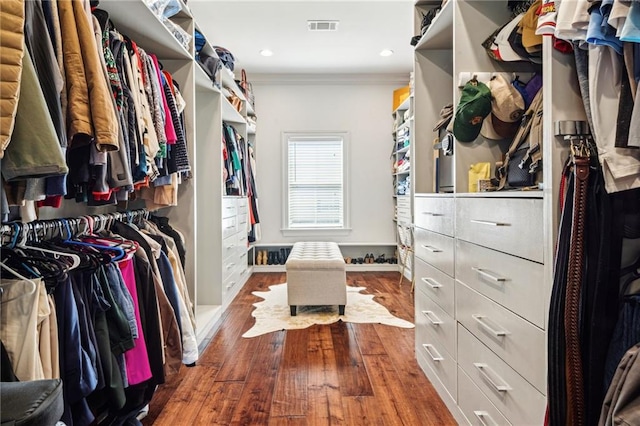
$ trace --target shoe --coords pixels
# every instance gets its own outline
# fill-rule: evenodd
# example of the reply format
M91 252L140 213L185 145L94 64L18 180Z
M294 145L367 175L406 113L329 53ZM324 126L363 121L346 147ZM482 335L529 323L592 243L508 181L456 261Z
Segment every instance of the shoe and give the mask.
M262 251L258 251L256 257L255 265L262 265Z
M357 260L358 265L359 264L363 264L364 263L364 259L361 257L360 256Z
M286 250L285 248L281 248L280 251L280 265L284 265L286 262L287 258L286 254Z
M378 257L375 261L376 263L381 264L386 263L385 255L384 253L379 256Z
M274 252L272 251L268 251L268 257L267 264L269 265L273 265L274 263Z

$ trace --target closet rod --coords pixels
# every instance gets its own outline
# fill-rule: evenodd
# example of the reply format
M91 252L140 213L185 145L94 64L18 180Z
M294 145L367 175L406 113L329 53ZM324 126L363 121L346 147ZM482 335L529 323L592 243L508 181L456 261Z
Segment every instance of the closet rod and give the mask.
M20 237L28 241L37 241L43 239L50 239L57 234L52 232L56 230L58 236L67 236L69 232L76 236L82 235L88 233L92 233L94 229L104 230L109 229L115 221L125 221L129 223L149 218L150 212L146 209L137 209L118 212L79 216L74 218L61 218L45 220L40 220L27 223L18 222L4 223L0 229L0 244L3 246L10 244L15 244L15 240Z

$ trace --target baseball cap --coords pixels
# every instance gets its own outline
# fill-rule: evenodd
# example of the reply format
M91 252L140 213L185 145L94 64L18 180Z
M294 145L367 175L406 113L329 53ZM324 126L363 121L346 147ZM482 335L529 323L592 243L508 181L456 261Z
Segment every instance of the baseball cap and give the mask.
M524 14L520 14L492 33L482 44L491 58L495 60L509 62L522 61L526 61L528 60L526 55L521 55L513 49L509 42L509 37L511 33L517 26Z
M484 118L491 112L491 93L489 88L483 83L476 80L471 80L465 84L462 90L460 100L455 113L453 127L453 133L457 140L461 142L472 142L477 138L480 132Z
M483 123L480 131L480 135L487 139L494 140L503 140L504 137L497 133L493 126L492 121L492 113L483 120Z
M538 23L538 12L541 7L541 0L536 0L529 8L522 18L520 24L522 36L522 44L528 52L536 52L541 50L542 40L542 36L536 34L537 25Z
M491 122L496 133L504 138L512 138L517 131L525 108L525 102L519 91L502 75L498 74L491 79L487 85L491 92L492 101L491 102Z
M441 109L440 114L440 120L438 121L433 129L434 132L447 125L451 119L453 115L453 104L447 104Z

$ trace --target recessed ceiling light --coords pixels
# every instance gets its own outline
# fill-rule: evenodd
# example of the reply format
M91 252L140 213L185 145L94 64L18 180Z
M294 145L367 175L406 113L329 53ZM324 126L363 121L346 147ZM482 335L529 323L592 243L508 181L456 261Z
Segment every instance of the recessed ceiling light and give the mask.
M392 50L388 49L385 49L380 52L380 56L387 57L393 55L394 52Z
M273 52L271 50L267 49L264 49L260 51L260 54L263 56L268 57L273 55Z

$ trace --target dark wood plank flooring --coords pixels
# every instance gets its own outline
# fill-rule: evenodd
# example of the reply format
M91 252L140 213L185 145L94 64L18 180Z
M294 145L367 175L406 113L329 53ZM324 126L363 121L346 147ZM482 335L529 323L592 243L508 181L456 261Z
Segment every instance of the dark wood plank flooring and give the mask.
M355 324L339 322L331 325L318 325L302 330L281 331L247 339L240 336L253 325L252 304L262 299L250 293L285 281L285 273L257 273L252 276L222 317L195 367L182 367L179 373L167 378L167 383L159 388L151 403L148 416L141 422L145 425L407 425L454 425L455 421L417 364L414 351L414 329L405 329L377 324ZM353 286L362 286L395 315L411 322L414 318L414 305L409 282L405 280L401 289L398 285L399 273L347 273L347 283Z

